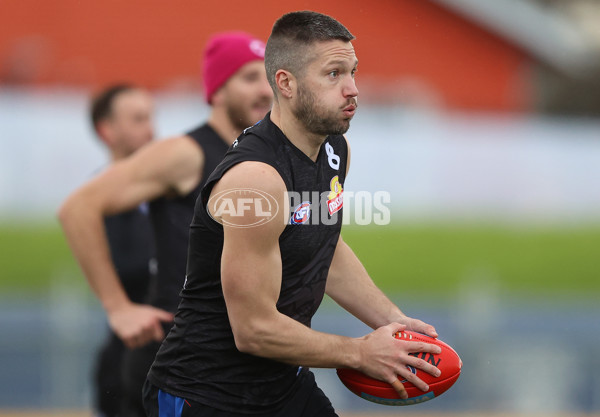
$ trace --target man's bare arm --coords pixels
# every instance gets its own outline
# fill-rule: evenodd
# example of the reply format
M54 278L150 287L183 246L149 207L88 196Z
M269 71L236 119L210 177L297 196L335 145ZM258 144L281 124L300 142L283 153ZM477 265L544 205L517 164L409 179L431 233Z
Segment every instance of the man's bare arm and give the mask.
M105 216L126 211L142 203L169 193L187 193L198 183L204 156L199 147L188 137L179 137L149 144L128 158L114 164L104 172L81 187L70 195L59 210L59 218L68 242L90 286L106 310L111 326L120 338L130 347L140 346L152 340L162 340L164 335L159 321L172 321L172 314L149 306L133 304L128 298L121 284L111 258L103 221Z
M405 327L394 322L361 338L351 338L315 331L279 312L276 306L281 286L282 274L281 255L279 249L279 237L285 227L284 210L280 210L275 219L260 226L247 228L226 226L233 223L239 224L240 218L232 218L230 214L224 215L220 220L225 224L221 276L223 291L236 345L240 351L292 364L313 367L346 367L358 369L374 377L394 384L399 374L425 390L426 385L407 370L406 363L433 373L435 368L421 360L408 355L409 352L438 352L438 348L430 344L399 341L392 335ZM213 189L212 195L231 189L256 189L258 184L261 192L271 195L284 206L285 185L277 172L270 166L256 162L245 162L231 168ZM244 220L249 224L254 224L257 219L247 215ZM232 207L239 207L234 200Z
M427 334L433 337L438 336L433 327L421 321L408 317L375 285L362 264L351 249L340 236L329 272L326 290L327 294L348 311L369 326L374 329L392 322L396 322L406 325L407 329ZM351 150L348 138L344 135L348 148L348 156L346 170L346 178L349 172L351 156Z
M326 293L345 309L369 326L375 329L393 322L404 324L407 329L423 333L433 337L438 336L433 326L427 324L419 320L408 317L375 285L362 264L348 245L347 245L340 236L336 249L327 280Z

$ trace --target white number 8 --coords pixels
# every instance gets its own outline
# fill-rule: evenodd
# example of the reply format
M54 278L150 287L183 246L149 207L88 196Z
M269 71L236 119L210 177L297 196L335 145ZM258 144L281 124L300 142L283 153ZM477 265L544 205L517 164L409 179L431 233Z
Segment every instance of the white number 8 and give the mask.
M328 162L331 168L338 170L340 165L340 157L334 153L334 149L329 143L325 143L325 147L328 158Z

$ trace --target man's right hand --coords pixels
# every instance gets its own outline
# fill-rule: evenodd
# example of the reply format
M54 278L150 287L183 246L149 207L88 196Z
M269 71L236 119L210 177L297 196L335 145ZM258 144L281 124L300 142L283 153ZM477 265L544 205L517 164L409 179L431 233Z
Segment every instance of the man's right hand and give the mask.
M409 370L407 365L420 369L434 376L440 376L440 370L422 359L409 355L409 353L426 352L437 354L441 352L441 348L432 344L421 342L401 340L395 338L393 334L406 329L406 326L398 323L391 323L390 325L384 326L361 338L361 364L358 370L371 377L391 384L402 399L408 398L405 388L400 381L405 379L423 391L428 391L428 385Z
M165 336L161 323L173 321L174 316L172 313L147 305L130 303L125 306L108 313L108 318L111 328L124 343L127 347L131 349L140 347L152 341L162 341Z

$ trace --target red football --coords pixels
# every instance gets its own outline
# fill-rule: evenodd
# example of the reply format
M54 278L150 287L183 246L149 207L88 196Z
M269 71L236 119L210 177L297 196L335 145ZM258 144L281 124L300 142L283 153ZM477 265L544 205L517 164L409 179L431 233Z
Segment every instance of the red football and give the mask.
M442 350L440 354L422 353L415 353L410 355L419 357L436 366L440 369L441 375L437 378L421 370L409 366L408 369L429 385L429 392L424 392L406 380L402 381L408 395L408 399L401 399L390 384L369 377L357 371L349 369L337 369L338 376L344 385L355 394L369 401L384 405L399 406L422 403L439 396L453 385L460 375L462 363L458 355L450 346L438 339L435 339L420 333L409 331L401 331L394 336L398 339L420 341L440 346Z

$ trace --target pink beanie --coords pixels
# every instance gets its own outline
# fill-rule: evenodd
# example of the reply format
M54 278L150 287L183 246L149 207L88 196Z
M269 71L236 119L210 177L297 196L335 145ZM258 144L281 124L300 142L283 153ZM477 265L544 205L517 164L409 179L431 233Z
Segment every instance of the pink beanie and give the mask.
M258 60L264 60L265 43L249 34L244 32L224 32L213 35L209 40L204 53L203 66L203 77L206 100L210 105L213 94L242 66L251 61Z

